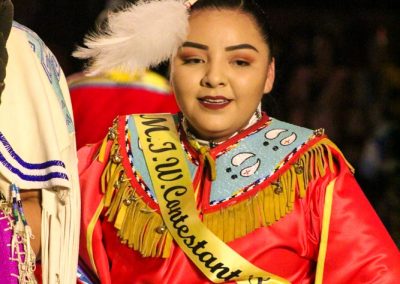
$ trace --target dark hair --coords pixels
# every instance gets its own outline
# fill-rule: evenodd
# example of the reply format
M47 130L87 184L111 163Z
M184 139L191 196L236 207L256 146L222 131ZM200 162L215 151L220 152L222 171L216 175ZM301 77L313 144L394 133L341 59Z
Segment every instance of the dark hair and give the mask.
M6 76L6 67L8 60L8 55L6 47L6 43L11 29L13 17L13 11L14 11L12 2L9 0L5 1L1 0L0 3L0 102L1 100L1 94L5 87L4 80Z
M270 25L266 14L256 1L252 0L198 0L191 8L191 12L200 10L205 9L226 9L239 10L252 16L256 23L264 39L270 50L270 57L273 57L273 45Z

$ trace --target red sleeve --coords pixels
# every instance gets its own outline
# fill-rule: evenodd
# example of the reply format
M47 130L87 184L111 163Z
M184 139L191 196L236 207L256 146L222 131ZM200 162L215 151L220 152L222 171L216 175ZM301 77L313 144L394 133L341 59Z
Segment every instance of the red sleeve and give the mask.
M92 273L96 274L101 283L111 283L109 272L109 265L107 255L102 240L102 232L100 218L100 214L103 209L103 194L100 185L101 175L107 162L101 162L96 158L101 143L95 145L83 147L78 151L79 167L82 206L81 217L80 250L79 248L80 259L84 262L85 266L90 268ZM111 143L109 143L106 152L106 156L109 154Z
M400 278L400 255L398 249L382 223L360 188L353 175L344 163L343 159L339 157L340 167L334 184L331 202L331 210L328 227L326 220L322 221L322 229L325 225L327 229L327 236L325 261L322 261L323 266L322 283L326 284L349 283L377 283L381 284L390 283L397 283ZM326 202L322 206L323 213L329 217L329 211ZM320 258L321 252L324 248L324 243L322 239L320 250ZM325 195L330 195L328 190ZM321 259L319 259L320 266Z

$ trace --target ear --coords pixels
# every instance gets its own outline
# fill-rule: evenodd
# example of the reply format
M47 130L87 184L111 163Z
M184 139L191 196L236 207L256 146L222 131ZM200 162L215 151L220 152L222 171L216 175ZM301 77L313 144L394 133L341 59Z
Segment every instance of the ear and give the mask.
M267 76L265 83L264 90L264 94L266 94L270 92L272 90L275 78L275 60L273 57L271 61L268 65Z

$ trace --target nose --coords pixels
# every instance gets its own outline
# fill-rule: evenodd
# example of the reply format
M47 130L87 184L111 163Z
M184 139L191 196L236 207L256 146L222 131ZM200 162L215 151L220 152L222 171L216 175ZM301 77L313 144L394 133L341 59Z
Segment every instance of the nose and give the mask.
M205 73L202 79L201 80L201 87L214 88L226 86L226 79L223 65L219 63L214 62L210 62L207 64L207 68Z

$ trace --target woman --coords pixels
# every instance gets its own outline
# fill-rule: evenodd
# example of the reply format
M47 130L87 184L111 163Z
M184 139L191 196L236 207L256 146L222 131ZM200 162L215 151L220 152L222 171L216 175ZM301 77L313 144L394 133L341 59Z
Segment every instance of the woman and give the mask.
M117 119L104 142L82 149L79 154L83 204L81 256L103 283L226 283L230 282L259 283L392 283L399 277L399 252L356 183L350 166L335 145L327 139L322 130L313 131L279 121L259 111L261 97L272 89L274 80L275 64L271 51L271 40L264 14L253 1L219 1L199 0L190 9L188 33L171 60L171 83L182 114L172 118L163 115L123 116Z

